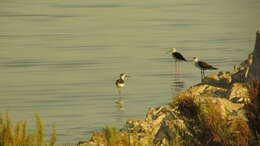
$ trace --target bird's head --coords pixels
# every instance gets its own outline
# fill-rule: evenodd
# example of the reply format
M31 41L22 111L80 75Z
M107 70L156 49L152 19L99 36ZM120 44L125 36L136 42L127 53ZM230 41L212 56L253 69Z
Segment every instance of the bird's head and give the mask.
M198 62L198 58L197 57L193 57L192 60L194 62Z
M166 53L173 53L177 51L176 48L172 48Z
M253 53L250 53L248 57L248 61L249 60L253 58Z
M253 61L253 53L250 53L248 57L248 61L249 65L252 65Z
M131 77L129 75L125 73L121 73L120 76L120 78L124 80L129 77Z

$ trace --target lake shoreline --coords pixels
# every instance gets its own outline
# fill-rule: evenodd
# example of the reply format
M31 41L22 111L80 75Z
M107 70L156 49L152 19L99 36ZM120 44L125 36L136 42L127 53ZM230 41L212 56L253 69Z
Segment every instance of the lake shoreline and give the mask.
M92 136L89 141L81 142L78 144L81 146L112 145L154 145L158 146L175 145L255 145L259 144L259 131L257 122L253 117L259 118L259 106L258 104L260 100L259 93L260 85L258 73L256 76L252 70L259 70L259 66L255 65L260 56L255 52L259 52L260 36L260 31L257 31L257 36L256 43L253 55L254 55L253 64L248 60L243 61L241 64L234 67L235 71L233 72L220 72L216 74L209 75L204 78L202 82L191 87L185 91L180 93L167 105L149 109L144 120L128 120L121 130L111 127L104 128L103 131L95 132ZM255 113L252 107L257 108Z

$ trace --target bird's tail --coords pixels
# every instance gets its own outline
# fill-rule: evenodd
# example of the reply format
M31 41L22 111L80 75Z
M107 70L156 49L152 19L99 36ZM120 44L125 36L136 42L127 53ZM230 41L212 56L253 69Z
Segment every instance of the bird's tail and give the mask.
M211 69L214 70L218 70L218 68L212 66Z

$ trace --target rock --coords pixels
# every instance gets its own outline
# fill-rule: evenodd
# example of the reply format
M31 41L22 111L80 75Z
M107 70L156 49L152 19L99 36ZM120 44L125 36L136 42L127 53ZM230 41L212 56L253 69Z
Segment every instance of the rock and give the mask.
M161 107L154 108L150 108L147 113L145 120L128 120L126 123L125 128L127 132L136 132L149 133L153 136L156 134L160 127L163 120L167 117L167 118L171 117L176 117L176 114L174 113L174 109L171 108L167 106L159 106Z
M247 87L245 83L234 83L233 85L232 83L232 87L227 91L227 96L228 100L229 100L235 103L243 103L244 101L248 101L249 97L249 92Z
M196 85L190 88L184 92L180 93L179 96L193 96L197 97L195 96L208 97L212 97L225 98L226 96L227 89L219 87L217 87L207 84L199 84L197 85Z
M77 144L80 146L106 146L106 142L107 144L106 139L104 133L100 132L95 132L91 137L89 141Z
M253 59L251 67L249 69L248 79L251 80L260 79L260 63L259 65L260 61L260 31L259 29L256 33L256 37L255 46L253 53Z
M235 73L233 73L231 77L232 77L232 83L231 84L239 82L245 82L246 80L246 74L247 70L245 69L241 70L240 70Z
M154 139L153 143L157 146L159 146L180 145L180 143L178 143L181 138L181 136L188 137L193 137L193 135L190 130L193 126L189 125L187 128L187 124L190 124L189 119L190 118L185 118L179 115L176 116L171 118L165 117L161 124L161 125L158 131L154 137ZM208 102L213 103L209 106L216 106L216 107L221 114L221 119L230 118L231 120L235 117L242 116L240 115L245 116L242 114L235 114L233 113L238 113L239 110L241 110L243 105L230 102L230 101L224 98L209 97L201 96L197 96L194 101L199 106L202 111L206 107L208 107ZM177 106L172 104L171 104L171 106ZM187 95L185 93L181 95Z
M179 131L181 131L186 134L189 135L191 135L187 129L185 124L183 120L179 119L174 119L176 120L167 120L163 122L158 132L155 137L153 142L156 146L165 145L173 145L173 144L178 137Z
M206 99L210 100L217 105L218 105L221 111L223 117L225 117L231 114L232 113L239 111L243 106L244 105L240 104L233 103L230 101L224 98L208 98Z
M236 73L224 72L220 72L217 74L209 75L202 80L202 83L195 85L183 92L178 94L174 100L168 105L149 109L144 120L128 120L125 125L125 128L119 131L112 129L94 133L90 140L79 144L81 146L98 146L113 145L116 143L117 146L130 145L154 145L158 146L181 145L221 145L221 138L231 137L234 138L239 133L249 127L248 122L246 117L246 113L243 103L249 99L249 92L245 81L247 81L247 73L250 80L251 79L260 78L260 71L259 67L260 57L260 31L258 31L256 42L252 60L252 55L246 60L239 65L235 66ZM249 135L241 133L239 138L232 141L236 145L244 145L244 143L239 143L241 138L245 137L245 141L249 139ZM205 139L205 135L211 143L203 143L200 138ZM230 125L233 125L233 132ZM227 134L234 134L232 135L225 135ZM220 143L213 143L219 141ZM250 136L250 130L248 129Z
M126 128L127 132L140 132L138 133L142 132L144 133L149 132L148 129L150 127L148 123L146 121L142 120L128 120L126 123Z
M202 83L207 84L218 87L227 88L230 86L232 80L231 73L229 72L219 72L219 74L218 75L214 74L206 76L202 81Z

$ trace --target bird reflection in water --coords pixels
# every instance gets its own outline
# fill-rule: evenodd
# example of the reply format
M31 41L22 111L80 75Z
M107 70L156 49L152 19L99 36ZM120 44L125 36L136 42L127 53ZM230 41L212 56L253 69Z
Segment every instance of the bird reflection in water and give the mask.
M116 106L119 112L120 111L121 112L125 110L125 107L123 99L120 95L115 102L116 104Z
M172 76L172 83L171 87L172 91L172 95L175 95L173 94L181 92L184 87L185 87L185 83L184 82L180 80L180 74L178 73L174 73Z
M116 80L115 84L117 88L118 94L118 96L116 100L115 100L117 111L116 116L116 120L117 126L123 127L124 116L125 106L122 94L122 89L126 84L126 80L129 76L129 75L125 73L121 73L119 77L120 78Z
M172 96L175 96L175 94L181 92L185 86L185 82L183 81L181 81L181 74L180 70L175 69L175 70L172 74L172 79L171 88Z
M126 85L126 79L131 76L129 76L129 75L125 73L121 73L119 77L120 78L116 80L115 84L117 88L118 92L118 98L115 102L117 105L117 107L119 111L123 111L125 110L124 106L124 102L122 96L122 90L121 92L122 88Z
M180 63L182 62L186 62L187 61L183 55L181 53L177 52L177 49L175 48L170 49L167 53L171 53L172 56L174 60L175 64L175 71L179 73L180 71Z
M125 106L122 96L118 96L118 97L115 102L116 103L116 107L115 120L116 125L120 127L123 127L124 121Z

